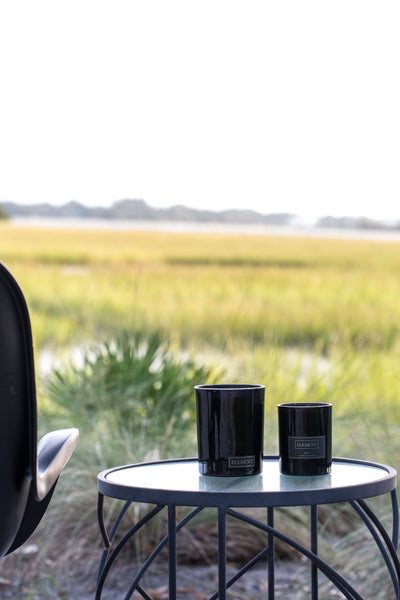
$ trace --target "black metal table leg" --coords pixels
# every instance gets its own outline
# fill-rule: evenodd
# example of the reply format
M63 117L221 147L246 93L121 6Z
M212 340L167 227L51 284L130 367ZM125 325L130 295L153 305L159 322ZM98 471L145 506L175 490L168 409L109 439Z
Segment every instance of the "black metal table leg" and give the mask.
M392 513L393 517L392 536L392 542L396 552L398 548L399 526L399 507L396 489L391 492Z
M311 551L312 552L317 555L318 553L318 505L311 505L310 510L310 529L311 539L310 543ZM312 600L318 600L318 568L314 561L311 561L311 596Z
M219 508L218 511L218 600L226 600L226 512L224 508Z
M268 573L268 600L274 600L275 596L275 539L272 533L268 532ZM269 527L274 528L274 507L268 507L267 512L267 522Z
M168 505L168 553L169 575L169 600L176 600L177 587L176 583L177 567L176 544L176 510L174 505Z

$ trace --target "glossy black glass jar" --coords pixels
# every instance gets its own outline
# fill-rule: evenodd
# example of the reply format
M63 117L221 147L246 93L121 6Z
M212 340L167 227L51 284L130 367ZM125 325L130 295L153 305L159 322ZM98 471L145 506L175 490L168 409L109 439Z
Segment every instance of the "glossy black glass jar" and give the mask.
M282 473L288 475L321 475L330 473L332 460L332 405L328 403L287 403L278 405L279 437L280 468Z
M199 470L201 474L215 476L240 476L255 475L261 472L262 468L264 425L264 396L265 386L256 384L218 384L216 385L200 385L195 387L197 423Z

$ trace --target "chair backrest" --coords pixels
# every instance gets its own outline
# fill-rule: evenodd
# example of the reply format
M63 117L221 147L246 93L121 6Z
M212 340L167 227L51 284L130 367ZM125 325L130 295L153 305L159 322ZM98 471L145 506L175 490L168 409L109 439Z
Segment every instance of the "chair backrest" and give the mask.
M7 551L14 539L22 520L26 506L31 482L35 475L37 455L37 412L32 337L28 309L23 295L17 283L7 269L0 262L0 558Z

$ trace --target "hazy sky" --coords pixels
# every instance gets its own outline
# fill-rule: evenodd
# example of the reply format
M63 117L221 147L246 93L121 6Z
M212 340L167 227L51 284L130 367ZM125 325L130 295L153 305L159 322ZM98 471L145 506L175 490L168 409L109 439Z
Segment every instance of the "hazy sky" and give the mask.
M251 208L264 212L290 211L306 214L364 214L381 217L400 216L400 3L396 0L240 0L67 0L0 0L0 200L63 203L73 199L89 205L108 205L121 198L140 198L157 207L179 203L203 208Z

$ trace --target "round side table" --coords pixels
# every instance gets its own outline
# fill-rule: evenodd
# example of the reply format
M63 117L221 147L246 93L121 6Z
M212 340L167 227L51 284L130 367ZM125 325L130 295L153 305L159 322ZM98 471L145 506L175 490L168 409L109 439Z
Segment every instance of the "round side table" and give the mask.
M165 507L168 514L168 534L163 538L138 571L125 596L125 600L129 600L136 590L145 600L153 600L141 585L142 577L164 547L168 546L169 574L169 600L176 600L177 584L176 535L184 526L205 507L217 508L218 530L218 589L208 600L226 600L227 589L261 559L268 557L268 600L275 600L274 555L274 541L279 538L309 559L311 566L311 600L318 600L318 569L324 574L348 600L364 600L354 587L318 555L318 505L347 502L353 507L367 527L385 562L393 585L395 598L399 600L400 578L400 565L397 554L399 515L396 491L397 473L392 467L372 462L334 457L331 474L311 477L286 476L280 473L278 456L265 456L263 462L263 470L260 475L245 477L208 477L199 474L197 459L180 459L121 466L103 471L98 475L98 511L99 525L105 548L100 565L95 599L100 600L106 578L121 549L134 534ZM268 541L266 547L227 581L226 576L226 516L234 517L266 532ZM300 544L274 527L274 507L310 506L310 547ZM390 493L394 526L390 535L364 499ZM114 537L130 503L142 503L156 505L143 517L115 544ZM126 501L110 532L106 531L103 514L104 496ZM245 507L265 507L267 511L266 522L254 519L236 509ZM180 522L176 521L176 506L194 507Z

